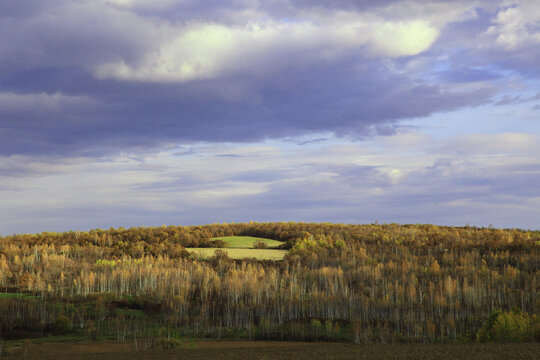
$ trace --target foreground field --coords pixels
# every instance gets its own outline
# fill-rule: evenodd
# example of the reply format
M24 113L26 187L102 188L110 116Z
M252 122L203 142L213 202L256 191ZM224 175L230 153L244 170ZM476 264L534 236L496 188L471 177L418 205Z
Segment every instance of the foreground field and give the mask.
M255 259L260 260L282 260L287 253L287 250L267 249L254 249L232 248L186 248L187 251L191 252L195 252L199 258L203 259L207 259L214 256L216 250L220 250L226 252L228 256L232 259L257 258Z
M254 248L257 242L262 242L266 244L267 248L276 248L284 243L283 242L270 239L257 237L247 236L228 236L224 237L215 237L210 240L219 240L223 241L228 244L227 247L230 248Z
M357 345L338 343L319 343L244 341L199 341L194 343L186 344L186 348L171 350L157 350L147 351L135 350L134 342L113 342L51 343L39 345L28 345L24 348L20 348L17 353L9 357L13 359L52 359L56 360L71 359L93 360L154 359L164 360L169 359L287 359L294 358L298 360L307 359L416 359L503 359L507 360L518 359L536 359L540 351L540 344L536 343L506 344L375 344Z

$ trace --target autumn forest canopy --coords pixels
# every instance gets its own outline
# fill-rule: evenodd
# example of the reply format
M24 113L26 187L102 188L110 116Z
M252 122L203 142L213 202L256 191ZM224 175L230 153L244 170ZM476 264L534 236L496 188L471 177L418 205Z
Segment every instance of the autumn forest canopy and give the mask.
M1 337L11 339L70 334L91 338L114 337L119 340L138 339L164 339L169 343L185 337L265 339L313 341L378 342L539 341L540 232L511 229L384 224L346 225L323 223L233 223L198 226L169 226L31 234L19 234L0 238L0 315ZM229 258L227 241L234 241L233 247L241 247L246 238L249 245L245 258ZM279 251L286 251L282 260L268 260L250 255L250 251ZM210 257L200 258L193 248L217 249ZM265 240L275 249L266 249Z

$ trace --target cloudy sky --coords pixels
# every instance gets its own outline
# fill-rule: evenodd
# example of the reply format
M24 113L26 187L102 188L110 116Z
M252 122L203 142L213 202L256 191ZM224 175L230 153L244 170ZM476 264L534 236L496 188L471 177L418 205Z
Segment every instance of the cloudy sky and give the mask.
M540 228L540 9L538 0L498 1L380 0L8 0L0 2L0 234L149 225L260 221L318 221L344 223L390 222Z

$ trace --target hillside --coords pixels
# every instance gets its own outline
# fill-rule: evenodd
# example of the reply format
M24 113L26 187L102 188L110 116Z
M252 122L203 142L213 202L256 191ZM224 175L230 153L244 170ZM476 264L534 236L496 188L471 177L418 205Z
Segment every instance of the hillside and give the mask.
M513 341L531 341L540 336L539 307L540 233L536 231L466 227L443 227L431 225L356 225L289 223L252 223L98 230L83 232L21 234L0 238L0 285L4 293L0 298L0 315L3 337L9 339L59 335L94 338L111 336L117 339L197 337L364 342L385 342L408 341L420 342L497 340L502 336L496 320L504 317L516 326L510 333ZM221 252L204 260L193 256L185 248L223 249L223 237L248 236L272 240L289 251L282 260L233 259Z

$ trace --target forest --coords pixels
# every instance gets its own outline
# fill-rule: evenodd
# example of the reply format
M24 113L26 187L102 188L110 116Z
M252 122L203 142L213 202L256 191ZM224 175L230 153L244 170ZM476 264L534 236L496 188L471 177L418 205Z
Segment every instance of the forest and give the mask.
M261 223L251 222L197 226L174 226L100 229L59 233L19 234L0 237L0 335L5 340L71 335L92 339L104 338L131 341L141 347L175 347L191 338L262 340L332 341L356 343L415 343L510 341L540 342L540 232L511 229L385 224L351 225L323 223ZM185 248L220 248L224 243L217 238L226 236L250 236L281 241L279 248L289 250L283 260L231 259L223 250L208 259L199 259Z

